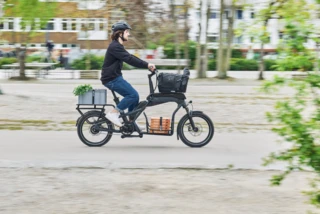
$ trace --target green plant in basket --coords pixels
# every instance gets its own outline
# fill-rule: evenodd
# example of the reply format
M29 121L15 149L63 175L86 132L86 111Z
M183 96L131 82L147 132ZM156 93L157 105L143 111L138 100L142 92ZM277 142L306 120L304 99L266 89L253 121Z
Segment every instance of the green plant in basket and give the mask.
M74 95L77 96L82 95L91 90L93 90L92 86L89 84L83 84L85 85L80 85L76 87L73 91Z

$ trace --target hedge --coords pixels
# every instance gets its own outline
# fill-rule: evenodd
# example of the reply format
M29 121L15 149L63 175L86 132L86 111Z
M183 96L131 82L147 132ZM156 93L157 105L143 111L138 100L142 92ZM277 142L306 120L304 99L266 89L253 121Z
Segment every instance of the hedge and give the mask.
M86 63L87 57L90 57L90 70L101 70L104 60L104 56L98 56L91 54L87 54L82 57L82 58L74 60L72 64L71 65L72 68L78 70L85 70L86 68ZM123 69L125 70L129 70L133 68L133 67L125 63L123 63Z
M17 59L15 58L4 58L0 59L0 68L2 68L2 65L11 64L18 62L17 61Z
M255 71L259 70L259 65L258 61L254 60L242 59L236 58L232 58L230 62L230 70L235 71ZM276 61L274 60L265 60L265 70L269 71L273 71L275 70L274 65L276 65ZM208 70L216 70L216 60L214 59L212 59L208 61Z

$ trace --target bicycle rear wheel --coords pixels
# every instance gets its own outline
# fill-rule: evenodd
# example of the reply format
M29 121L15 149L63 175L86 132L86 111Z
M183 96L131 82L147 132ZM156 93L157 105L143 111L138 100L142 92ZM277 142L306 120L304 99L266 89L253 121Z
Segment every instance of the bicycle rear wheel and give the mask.
M112 135L112 131L105 132L103 131L99 131L99 128L102 128L113 129L113 124L104 116L100 117L101 113L102 112L96 111L90 111L85 114L80 120L77 127L77 132L79 137L82 142L88 146L93 147L99 147L104 145L111 139Z

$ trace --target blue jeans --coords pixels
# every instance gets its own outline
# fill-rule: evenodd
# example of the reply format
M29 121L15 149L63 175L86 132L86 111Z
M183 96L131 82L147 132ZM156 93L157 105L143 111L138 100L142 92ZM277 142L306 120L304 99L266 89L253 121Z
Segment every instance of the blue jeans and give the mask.
M124 97L116 107L117 110L119 111L123 111L127 109L128 107L128 112L132 111L138 104L139 102L139 95L137 91L131 86L132 85L125 80L124 80L122 76L120 76L115 79L105 84L104 86L111 90L112 90Z

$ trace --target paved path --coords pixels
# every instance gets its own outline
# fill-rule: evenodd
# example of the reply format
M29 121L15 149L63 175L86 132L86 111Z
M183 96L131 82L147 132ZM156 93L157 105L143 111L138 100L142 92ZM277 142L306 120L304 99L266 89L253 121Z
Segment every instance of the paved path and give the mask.
M90 148L81 143L75 131L74 123L79 114L75 110L76 98L72 94L73 87L87 82L100 89L101 85L98 80L43 80L25 83L1 80L0 85L5 94L0 96L0 214L70 213L85 214L110 213L115 214L132 213L147 214L151 213L216 214L302 214L312 207L304 202L308 199L300 193L308 188L307 178L313 176L308 173L294 173L279 187L270 187L269 178L278 173L267 169L284 169L280 163L267 167L261 166L261 159L273 151L278 151L288 145L277 145L278 137L269 131L272 126L265 119L265 112L273 109L275 102L289 97L292 91L285 89L274 95L260 94L255 90L260 83L252 80L220 81L213 79L191 80L186 95L194 101L194 109L203 111L210 116L215 124L216 133L212 141L205 148L188 148L174 137L146 136L141 139L123 139L115 135L110 142L101 148ZM149 93L145 73L130 73L130 78L143 99ZM167 116L176 107L171 105L163 105L148 109L148 116ZM9 127L23 128L19 131L8 131ZM176 118L182 118L182 111ZM113 101L108 96L108 103ZM233 164L233 169L226 169Z
M279 149L279 145L276 142L277 138L273 133L255 134L231 133L217 133L212 140L206 147L200 148L190 148L185 145L174 136L170 137L162 136L145 136L142 138L121 139L119 135L114 136L105 146L97 148L90 148L83 144L78 138L76 132L68 131L64 132L42 131L0 131L1 140L0 147L0 167L26 167L30 166L39 167L82 167L123 168L154 168L165 167L174 168L178 167L211 168L227 168L232 164L235 168L250 169L269 169L261 166L262 158L267 156L271 152ZM277 164L268 168L277 169L281 169L281 165Z

